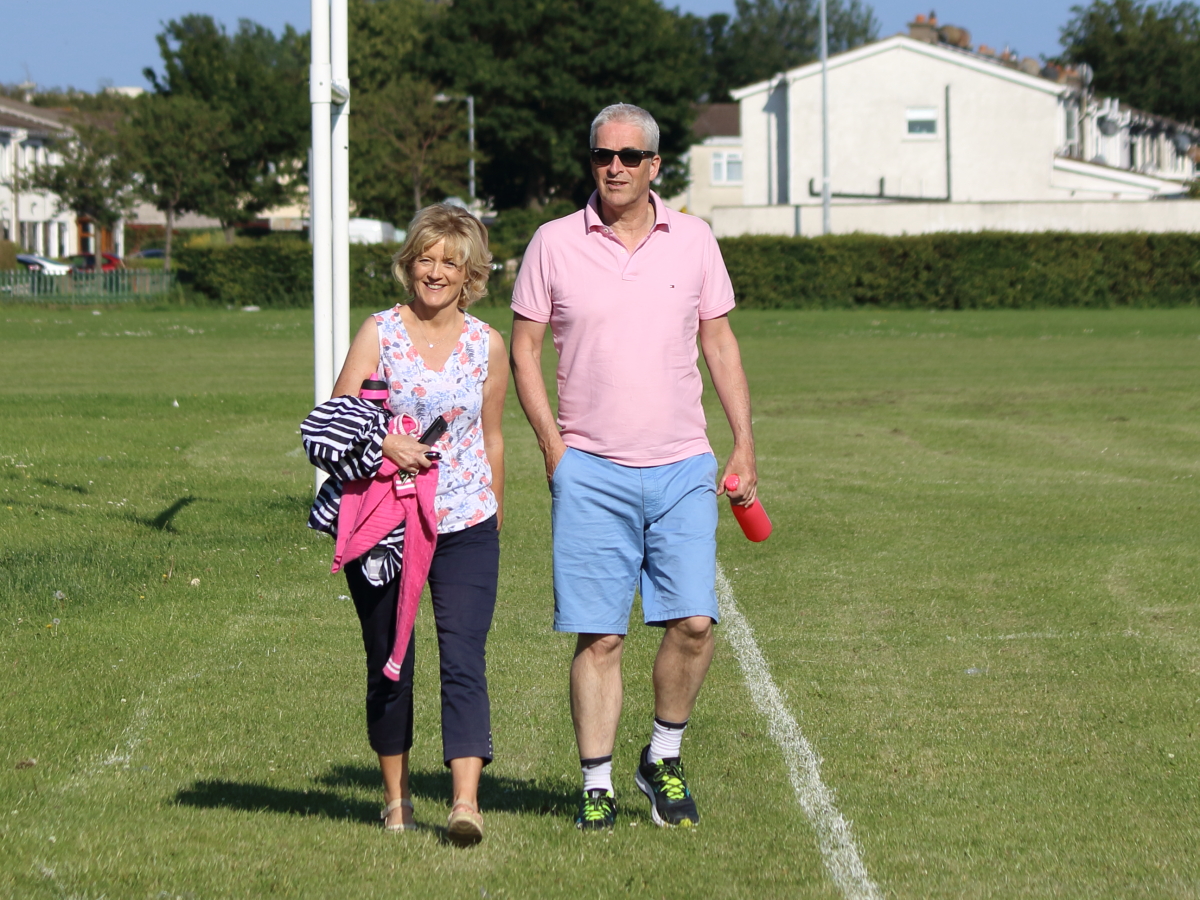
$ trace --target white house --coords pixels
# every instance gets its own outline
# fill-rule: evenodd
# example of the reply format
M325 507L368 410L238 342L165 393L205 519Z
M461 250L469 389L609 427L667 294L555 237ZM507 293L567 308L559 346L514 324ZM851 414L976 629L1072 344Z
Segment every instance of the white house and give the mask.
M918 17L910 31L830 58L828 65L831 181L834 232L915 233L946 230L1200 230L1200 202L1143 202L1182 195L1197 173L1196 154L1200 130L1090 95L1076 74L966 46L962 29L940 29ZM822 169L821 66L817 62L733 92L740 105L743 164L742 203L713 210L714 231L720 235L748 233L820 234Z
M0 237L15 242L23 250L53 257L67 256L80 252L91 252L90 243L81 251L81 236L85 244L90 240L92 224L78 222L71 211L57 212L57 196L45 192L15 190L35 167L53 164L59 160L50 147L53 139L69 132L59 113L0 96Z
M692 130L699 142L691 147L686 156L689 178L688 188L682 193L664 201L670 207L711 221L712 209L717 206L741 205L743 193L743 171L739 105L732 103L716 103L700 106Z

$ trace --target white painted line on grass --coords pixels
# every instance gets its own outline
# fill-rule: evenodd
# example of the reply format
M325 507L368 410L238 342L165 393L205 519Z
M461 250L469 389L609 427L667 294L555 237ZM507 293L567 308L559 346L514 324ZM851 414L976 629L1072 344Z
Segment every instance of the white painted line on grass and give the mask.
M820 758L803 735L796 721L786 708L781 693L772 679L768 665L755 640L752 628L739 611L730 585L718 563L716 579L721 631L732 646L745 675L747 685L755 705L769 723L769 733L781 748L798 802L817 834L819 848L826 866L839 890L849 900L882 900L880 890L871 880L852 837L849 824L835 806L833 793L820 779Z

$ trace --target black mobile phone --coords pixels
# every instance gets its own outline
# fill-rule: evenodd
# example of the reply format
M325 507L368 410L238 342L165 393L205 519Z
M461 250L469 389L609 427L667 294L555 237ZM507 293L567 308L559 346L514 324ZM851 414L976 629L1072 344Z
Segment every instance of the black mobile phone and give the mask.
M429 446L433 445L444 435L448 428L448 422L439 414L429 427L418 439L419 443Z

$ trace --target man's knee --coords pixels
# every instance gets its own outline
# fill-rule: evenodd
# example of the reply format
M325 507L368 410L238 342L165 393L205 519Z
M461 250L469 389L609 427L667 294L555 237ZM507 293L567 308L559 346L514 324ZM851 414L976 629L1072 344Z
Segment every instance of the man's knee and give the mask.
M617 634L578 634L575 657L583 656L594 663L612 662L620 659L624 643L624 636Z
M702 647L713 639L713 620L708 616L700 615L674 620L668 623L667 628L675 639L698 648Z

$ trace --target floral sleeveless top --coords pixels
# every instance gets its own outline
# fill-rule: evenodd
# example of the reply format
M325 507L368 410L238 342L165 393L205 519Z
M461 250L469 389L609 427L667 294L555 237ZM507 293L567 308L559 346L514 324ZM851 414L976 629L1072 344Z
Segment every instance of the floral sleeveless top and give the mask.
M457 532L486 520L497 512L498 505L492 489L492 472L484 447L481 419L483 384L488 374L489 346L489 326L467 313L458 343L440 371L428 368L407 333L397 307L374 315L379 334L381 374L389 387L389 407L395 416L407 414L417 421L420 435L440 413L450 428L434 446L442 455L435 503L439 533Z

